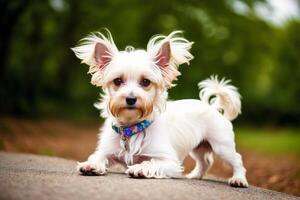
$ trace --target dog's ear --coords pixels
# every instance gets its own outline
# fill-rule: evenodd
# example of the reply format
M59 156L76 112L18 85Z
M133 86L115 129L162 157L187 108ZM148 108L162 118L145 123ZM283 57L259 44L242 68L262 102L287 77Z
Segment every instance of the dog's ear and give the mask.
M168 67L168 66L170 62L171 54L170 41L168 40L166 40L161 46L156 56L155 57L155 63L161 68L163 68Z
M193 43L194 42L190 42L182 37L178 36L182 31L175 31L167 36L163 36L159 35L151 38L147 46L147 51L150 55L153 60L155 67L159 68L162 74L164 81L165 87L169 87L173 86L172 81L176 80L180 73L178 70L178 66L184 63L189 64L189 61L194 58L189 51Z
M106 44L101 42L97 42L95 45L94 54L95 64L96 62L97 67L102 68L108 64L109 64L112 59L110 51Z
M81 59L81 62L86 64L90 66L88 74L89 73L92 75L91 82L94 85L99 86L103 86L103 72L109 65L114 56L119 52L115 44L114 43L110 33L107 30L107 37L101 33L97 32L90 35L83 39L81 44L77 47L71 48L79 59Z

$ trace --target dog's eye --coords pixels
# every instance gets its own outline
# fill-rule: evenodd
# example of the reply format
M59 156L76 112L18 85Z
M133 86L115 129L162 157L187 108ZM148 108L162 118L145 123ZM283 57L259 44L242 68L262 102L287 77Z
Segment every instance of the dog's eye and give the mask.
M140 85L144 87L148 87L150 85L151 81L148 79L142 79L142 82L141 80Z
M114 86L119 86L124 82L121 78L117 78L113 80L113 83L116 85Z

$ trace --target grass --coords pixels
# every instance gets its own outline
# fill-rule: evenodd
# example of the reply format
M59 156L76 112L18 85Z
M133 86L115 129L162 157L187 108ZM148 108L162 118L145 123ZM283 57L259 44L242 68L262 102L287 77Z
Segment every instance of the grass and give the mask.
M245 149L250 149L258 152L276 154L292 154L300 157L300 130L287 128L278 129L258 128L252 128L240 127L235 130L236 134L236 140L238 147Z
M50 148L42 148L44 149L40 149L38 152L39 154L49 156L54 156L55 155L54 151Z

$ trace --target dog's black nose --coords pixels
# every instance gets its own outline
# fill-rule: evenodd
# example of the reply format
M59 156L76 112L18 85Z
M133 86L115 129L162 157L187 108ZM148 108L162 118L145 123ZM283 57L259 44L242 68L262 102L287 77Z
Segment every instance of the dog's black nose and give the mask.
M129 96L127 97L126 98L126 103L130 106L132 106L136 103L137 99L137 98L133 96Z

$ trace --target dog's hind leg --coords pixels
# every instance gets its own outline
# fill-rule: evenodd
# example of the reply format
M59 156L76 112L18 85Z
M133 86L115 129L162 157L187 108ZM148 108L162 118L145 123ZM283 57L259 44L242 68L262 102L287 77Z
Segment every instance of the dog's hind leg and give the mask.
M220 139L223 137L217 137L212 141L210 141L211 147L212 145L213 152L226 162L230 164L232 166L233 170L233 174L232 178L230 178L228 182L230 186L237 187L248 187L248 183L246 177L246 170L243 165L242 159L240 154L236 152L234 140L234 137L228 137L224 140Z
M205 141L204 141L189 154L195 161L195 166L194 168L186 177L190 179L201 179L206 173L212 165L213 163L213 155L211 147L209 143Z

